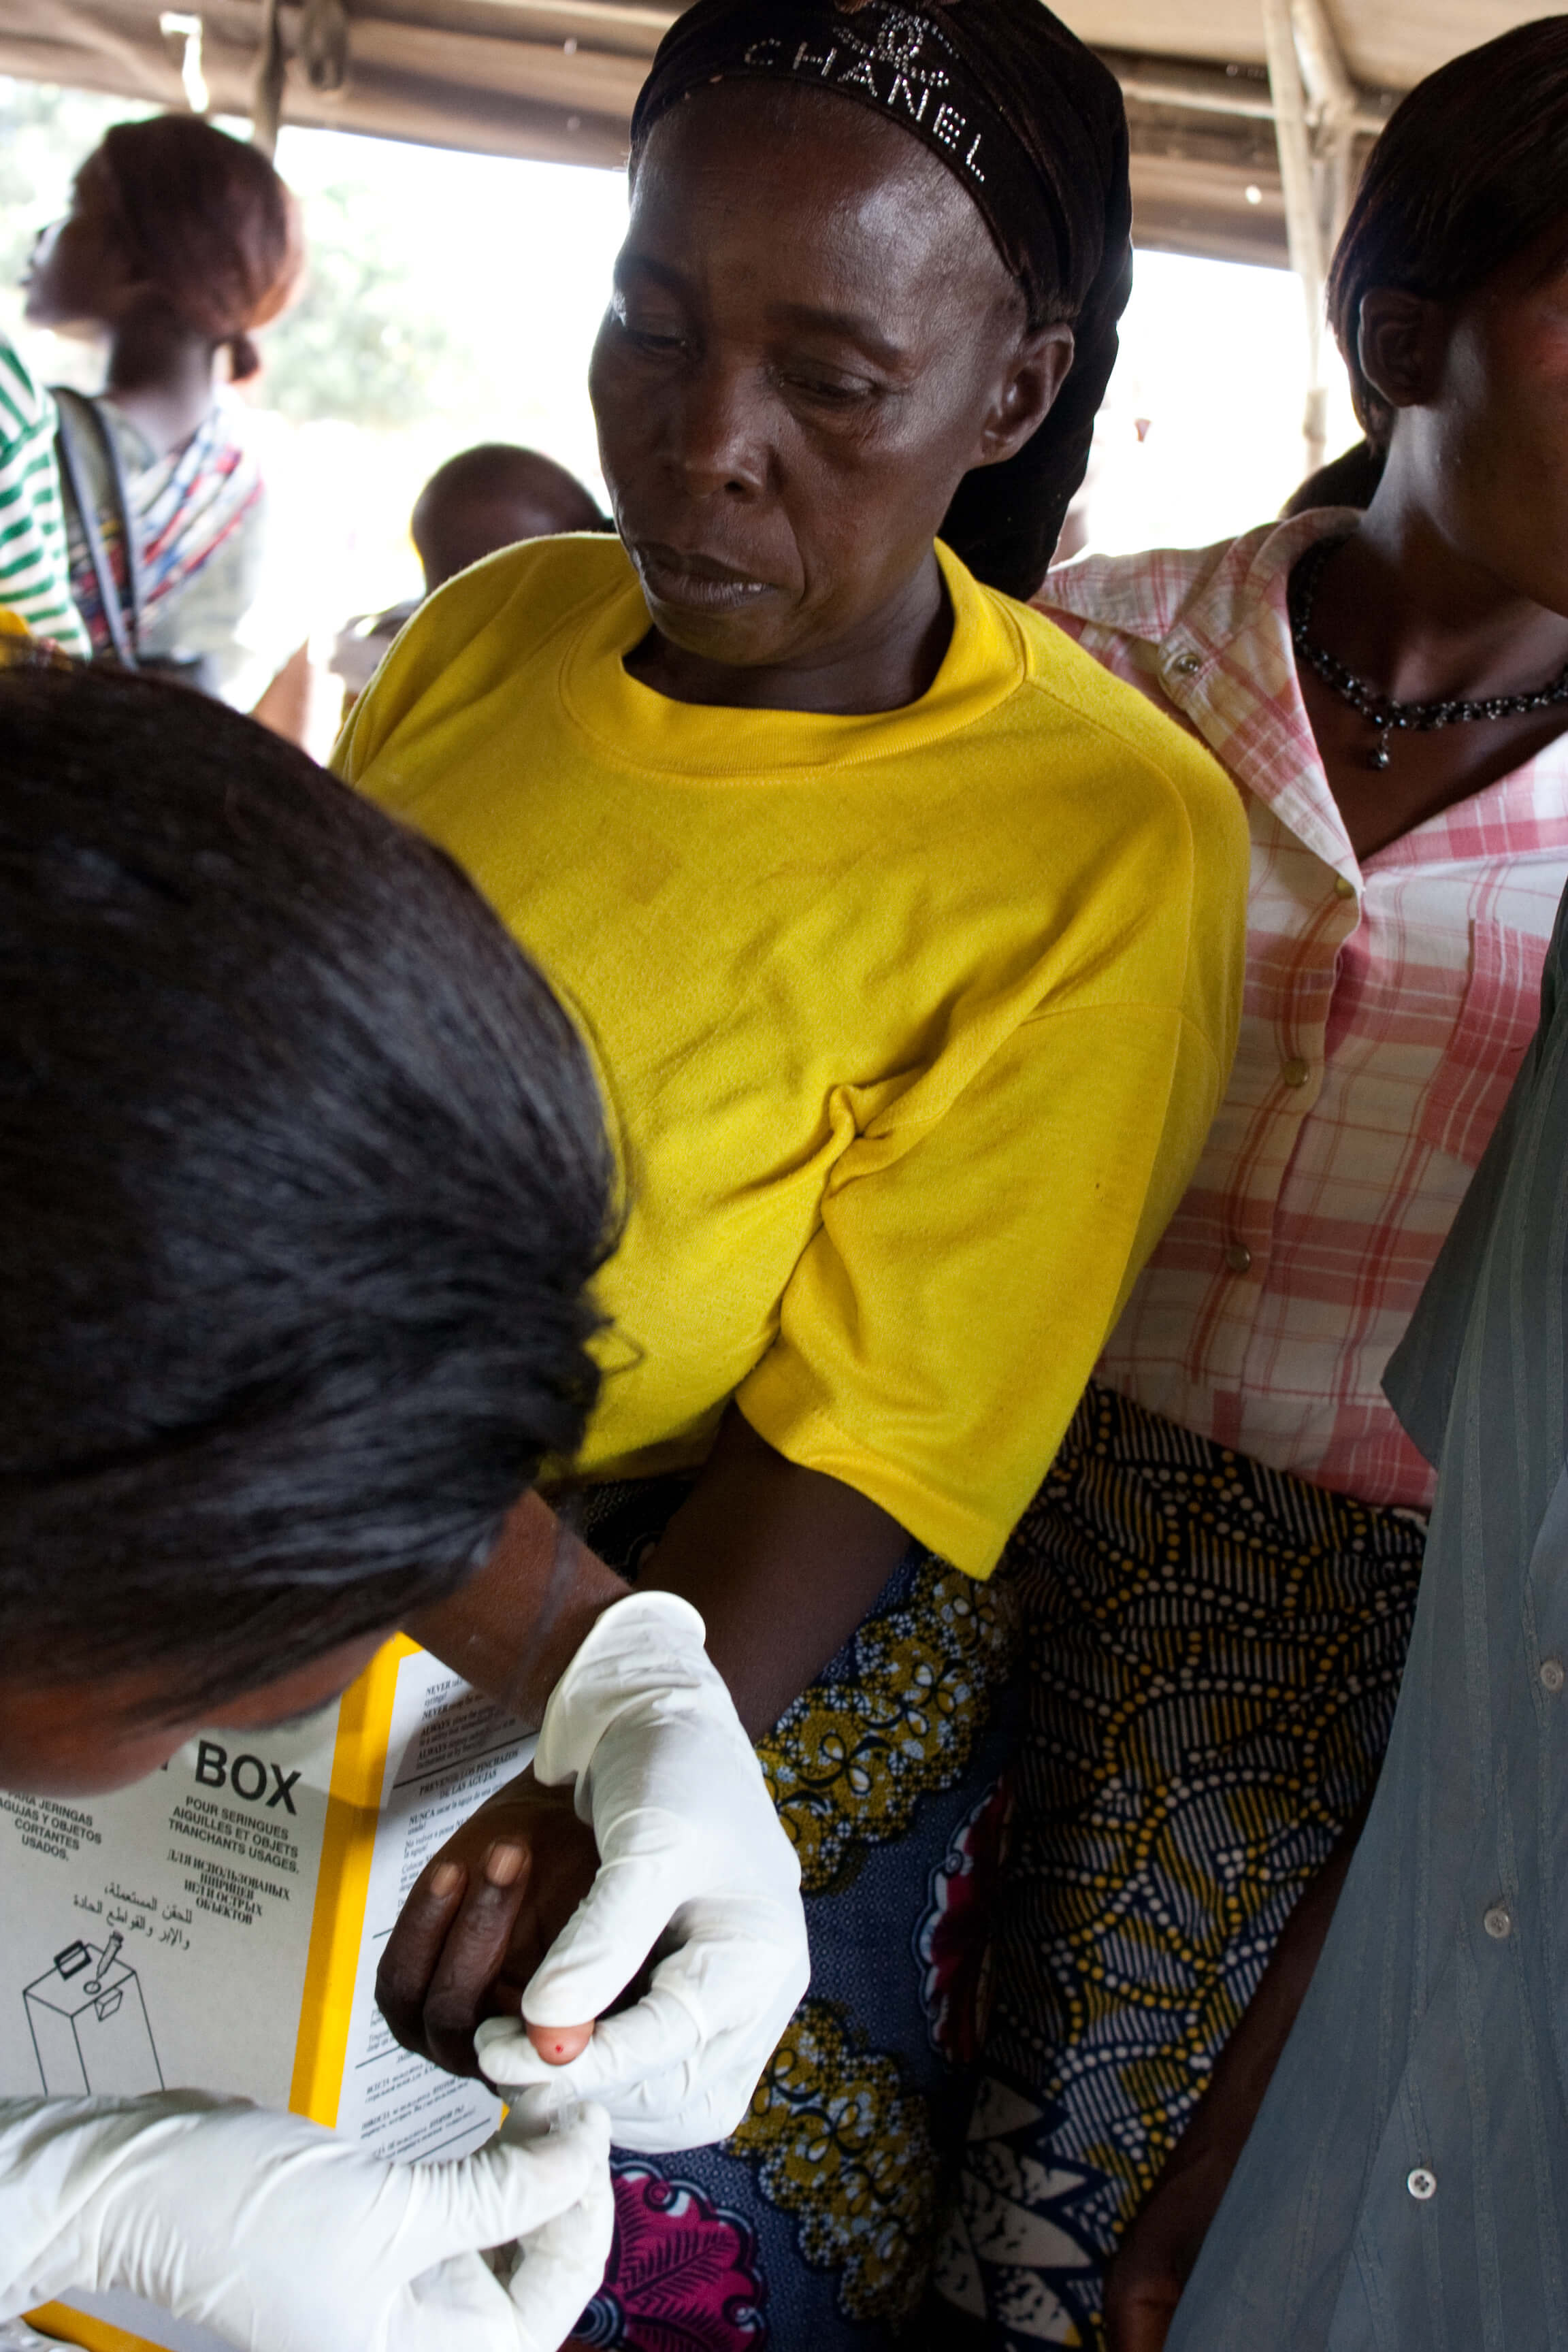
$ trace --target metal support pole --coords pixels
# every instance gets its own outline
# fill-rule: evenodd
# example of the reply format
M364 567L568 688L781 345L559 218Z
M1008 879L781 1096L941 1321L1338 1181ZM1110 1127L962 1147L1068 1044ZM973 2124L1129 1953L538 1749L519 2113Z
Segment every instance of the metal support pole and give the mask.
M282 39L279 0L262 0L262 38L253 90L252 111L252 143L269 158L274 154L281 121L286 60Z
M1312 107L1321 118L1353 119L1360 109L1360 98L1321 0L1291 0L1290 13L1300 74Z
M1352 166L1356 131L1363 126L1363 107L1321 0L1291 0L1290 13L1296 49L1319 165L1319 216L1325 271L1348 215L1352 194Z
M330 96L342 90L348 77L351 27L344 0L306 0L298 24L297 56L312 90Z
M1322 138L1323 211L1326 253L1330 263L1347 220L1353 194L1352 165L1355 134L1353 124L1337 124Z
M1306 93L1297 50L1291 0L1261 0L1261 5L1290 261L1301 285L1306 311L1308 362L1303 432L1307 472L1321 467L1326 453L1327 397L1322 377L1323 299L1327 258L1316 196Z
M204 20L199 15L165 10L159 16L159 30L165 38L180 38L183 42L181 78L187 106L194 114L205 116L210 110L210 94L203 70Z

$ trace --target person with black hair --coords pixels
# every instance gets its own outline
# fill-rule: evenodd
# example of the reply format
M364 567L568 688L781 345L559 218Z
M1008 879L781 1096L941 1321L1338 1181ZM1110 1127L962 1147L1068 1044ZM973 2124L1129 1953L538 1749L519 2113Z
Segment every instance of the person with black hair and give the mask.
M1105 2297L1116 2352L1159 2346L1310 1975L1390 1732L1418 1590L1435 1474L1383 1392L1384 1376L1500 1114L1535 1024L1542 965L1568 872L1568 445L1563 406L1568 310L1568 16L1518 27L1446 67L1406 97L1373 150L1333 264L1329 305L1372 456L1360 496L1208 549L1086 561L1048 576L1040 608L1216 752L1242 794L1253 843L1246 1004L1235 1071L1194 1182L1130 1300L1011 1560L1030 1631L1030 1730L1017 1762L1018 1841L999 1924L983 2103L944 2255L949 2344L1027 2341L1029 2301L1053 2295L1086 2337L1101 2326L1101 2269L1125 2232ZM1434 2222L1403 2189L1352 2252L1363 2150L1342 2134L1327 2177L1307 2178L1333 2098L1354 2114L1382 2063L1373 2028L1384 1994L1367 1979L1314 2041L1173 2339L1193 2351L1438 2342L1412 2280ZM1367 1933L1382 1892L1363 1874L1349 1934ZM1447 2341L1503 2341L1492 2320L1455 2320ZM1551 2341L1545 2318L1506 2340ZM1045 2252L1017 2258L1033 2225Z
M141 1778L211 1720L259 1728L331 1700L395 1629L446 1601L544 1507L527 1491L543 1456L573 1451L599 1391L592 1282L616 1234L615 1177L589 1055L545 983L453 863L259 727L166 684L24 662L0 667L0 1788L72 1794ZM547 2133L523 2096L512 2142L454 2166L387 2166L303 2119L183 2090L143 2099L0 2098L0 2321L71 2291L129 2289L253 2352L553 2352L602 2275L612 2227L604 2113L586 2105ZM797 1867L689 1606L536 1552L537 1577L514 1573L512 1709L540 1725L539 1777L589 1823L588 1906L596 1835L621 1906L687 1894L700 1969L744 1971L755 2026L716 2049L689 2033L681 2061L728 2128L806 1977ZM523 2262L509 2294L479 2254L521 2235Z
M1037 0L837 6L830 0L700 0L664 40L635 111L630 224L590 379L618 541L553 540L500 555L437 592L353 715L341 772L458 854L591 1029L636 1199L599 1289L620 1347L571 1471L578 1535L699 1606L807 1873L816 1979L736 2139L658 2168L645 2151L716 2137L610 2016L560 2079L613 2111L624 2265L589 2336L646 2319L708 2339L730 2307L763 2308L779 2343L872 2344L921 2293L939 2155L955 2129L972 1975L956 1946L972 1816L1006 1752L1007 1601L985 1582L1055 1448L1120 1301L1184 1183L1223 1087L1234 1027L1245 840L1236 797L1205 753L1016 602L1038 583L1083 468L1130 278L1127 131L1115 79ZM643 1950L568 1931L545 1958L522 1864L558 1833L521 1783L484 1811L416 1886L382 1965L382 2005L403 2038L456 2065L502 2083L549 2084L521 2021L600 2016ZM505 1588L487 1576L426 1637L480 1683L506 1674ZM510 1845L515 1942L483 1857Z

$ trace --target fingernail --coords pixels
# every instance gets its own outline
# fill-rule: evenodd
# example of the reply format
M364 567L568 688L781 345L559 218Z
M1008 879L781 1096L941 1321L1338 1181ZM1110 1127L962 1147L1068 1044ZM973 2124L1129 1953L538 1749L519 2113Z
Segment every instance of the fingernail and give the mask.
M523 1869L525 1855L521 1846L509 1843L498 1843L489 1850L485 1862L485 1874L489 1884L497 1887L504 1888L515 1883Z
M430 1893L438 1900L445 1900L454 1893L461 1883L464 1874L460 1866L451 1861L438 1865L430 1881Z

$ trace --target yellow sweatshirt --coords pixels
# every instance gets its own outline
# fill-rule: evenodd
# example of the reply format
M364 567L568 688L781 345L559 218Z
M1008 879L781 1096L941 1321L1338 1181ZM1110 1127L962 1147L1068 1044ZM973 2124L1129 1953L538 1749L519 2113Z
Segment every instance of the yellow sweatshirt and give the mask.
M929 692L900 710L852 718L683 705L648 689L622 663L649 626L635 573L616 541L579 537L523 544L461 574L419 611L356 708L336 757L342 775L452 851L575 1011L598 1056L630 1202L623 1243L602 1277L608 1376L577 1467L588 1476L629 1475L701 1460L730 1400L778 1452L859 1489L932 1549L977 1576L988 1572L1052 1457L1127 1289L1185 1186L1228 1075L1240 1001L1247 839L1238 796L1209 754L1032 611L984 588L939 548L955 620L950 649Z

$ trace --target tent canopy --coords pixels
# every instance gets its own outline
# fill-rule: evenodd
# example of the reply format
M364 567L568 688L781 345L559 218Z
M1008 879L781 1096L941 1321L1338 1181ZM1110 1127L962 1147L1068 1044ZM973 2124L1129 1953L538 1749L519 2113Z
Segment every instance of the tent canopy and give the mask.
M624 161L630 107L659 36L678 10L664 0L185 0L171 10L159 0L6 0L0 29L0 72L177 107L206 89L218 111L249 114L278 101L284 120L488 152L612 166ZM1209 0L1202 11L1173 8L1168 0L1063 0L1062 13L1120 75L1132 127L1136 232L1142 244L1198 254L1302 267L1310 201L1317 204L1321 241L1331 236L1357 158L1398 94L1446 59L1540 12L1502 0ZM1310 200L1298 180L1290 215L1275 119L1295 109L1300 149L1323 184ZM1293 45L1301 85L1296 100L1280 99L1280 40Z

